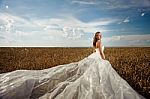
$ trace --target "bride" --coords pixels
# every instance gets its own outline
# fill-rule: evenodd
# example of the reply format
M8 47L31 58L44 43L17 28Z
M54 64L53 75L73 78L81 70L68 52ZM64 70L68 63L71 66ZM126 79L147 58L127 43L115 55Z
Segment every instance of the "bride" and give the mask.
M18 70L6 73L4 73L0 74L0 99L145 99L142 95L138 94L124 79L119 76L117 72L113 69L109 61L105 59L104 50L104 46L103 46L101 41L102 35L100 32L96 32L94 38L93 43L93 47L95 51L87 57L77 62L75 62L68 64L61 65L54 67L46 69L40 70Z
M104 50L104 44L103 46L101 40L102 36L101 32L96 32L93 40L93 48L95 49L96 53L91 54L94 55L94 54L98 55L99 58L105 59ZM89 57L91 57L90 55Z

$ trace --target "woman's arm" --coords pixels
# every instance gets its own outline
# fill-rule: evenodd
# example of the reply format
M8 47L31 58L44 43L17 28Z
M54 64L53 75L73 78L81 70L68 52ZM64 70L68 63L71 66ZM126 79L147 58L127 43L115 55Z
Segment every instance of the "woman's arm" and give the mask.
M97 43L97 45L99 49L100 54L103 60L104 58L105 60L105 56L104 53L102 49L102 44L99 40Z

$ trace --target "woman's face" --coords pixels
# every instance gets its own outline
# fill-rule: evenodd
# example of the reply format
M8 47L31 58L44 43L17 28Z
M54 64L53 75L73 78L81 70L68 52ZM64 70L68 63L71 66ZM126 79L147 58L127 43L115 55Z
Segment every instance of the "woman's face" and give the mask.
M101 33L97 33L99 34L96 34L96 38L99 39L101 39L102 36Z

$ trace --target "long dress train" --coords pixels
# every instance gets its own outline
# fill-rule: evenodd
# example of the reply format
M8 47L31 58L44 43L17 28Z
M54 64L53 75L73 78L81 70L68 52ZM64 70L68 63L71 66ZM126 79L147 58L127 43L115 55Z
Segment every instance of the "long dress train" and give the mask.
M77 62L75 62L68 64L61 65L54 67L46 69L40 70L18 70L6 73L4 73L0 74L0 99L145 99L142 95L138 94L124 79L119 76L117 72L113 69L109 61L107 60L103 60L100 56L99 51L100 50L96 49L96 52L94 52L87 57ZM103 52L104 50L104 45L103 47Z

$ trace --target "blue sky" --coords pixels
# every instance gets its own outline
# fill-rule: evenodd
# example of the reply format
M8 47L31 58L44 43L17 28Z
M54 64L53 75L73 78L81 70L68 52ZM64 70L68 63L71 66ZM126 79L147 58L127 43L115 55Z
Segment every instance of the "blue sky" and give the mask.
M101 31L103 36L102 40L103 44L108 47L113 46L139 46L141 47L146 46L150 46L150 0L0 0L0 46L19 46L24 47L28 46L37 47L80 47L88 47L92 46L92 42L95 31Z

